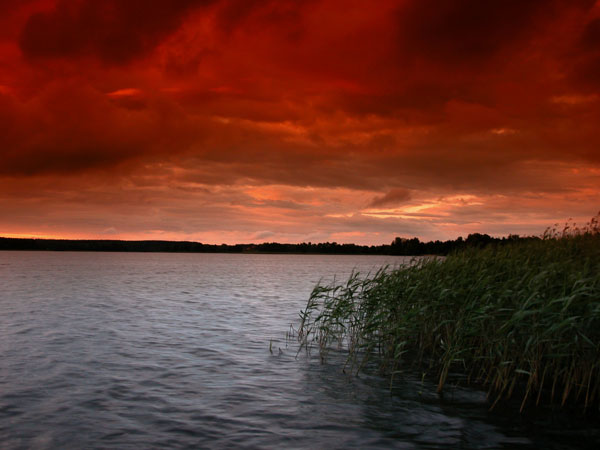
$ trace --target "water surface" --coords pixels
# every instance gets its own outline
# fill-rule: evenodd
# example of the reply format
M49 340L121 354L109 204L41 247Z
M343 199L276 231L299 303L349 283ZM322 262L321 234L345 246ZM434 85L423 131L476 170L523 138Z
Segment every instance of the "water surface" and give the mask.
M399 257L286 255L0 252L0 448L428 448L591 448L600 442L598 428L582 420L565 420L564 414L530 417L500 412L489 413L485 395L474 389L455 389L441 399L435 392L435 385L415 374L406 374L391 396L386 379L370 374L351 379L341 372L342 354L334 355L323 365L315 355L297 354L297 347L284 339L291 323L296 323L313 286L321 279L346 278L354 268L365 273L386 264L396 265L407 261Z

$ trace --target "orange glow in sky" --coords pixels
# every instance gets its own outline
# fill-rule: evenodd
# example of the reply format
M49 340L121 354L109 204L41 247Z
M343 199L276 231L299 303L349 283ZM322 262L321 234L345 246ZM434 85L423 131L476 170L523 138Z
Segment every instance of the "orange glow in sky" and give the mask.
M0 20L0 236L192 240L210 243L333 241L366 244L390 243L396 236L444 240L475 232L497 235L542 233L546 227L570 218L582 224L600 209L600 1L583 0L384 0L373 2L346 0L103 0L6 0Z

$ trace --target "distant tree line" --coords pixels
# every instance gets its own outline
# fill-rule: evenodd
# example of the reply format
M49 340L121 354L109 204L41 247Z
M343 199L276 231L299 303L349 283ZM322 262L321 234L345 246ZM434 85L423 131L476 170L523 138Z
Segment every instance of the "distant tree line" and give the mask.
M286 253L309 254L354 254L377 255L405 255L412 256L433 254L438 255L446 255L453 251L468 247L482 247L492 244L502 245L503 243L523 240L540 239L535 237L520 237L516 235L500 238L492 237L486 234L475 233L469 235L465 240L461 237L454 240L422 242L417 238L408 239L398 237L389 245L372 246L352 244L339 244L335 242L290 244L282 243L240 244L231 245L223 244L219 245L185 241L162 241L158 240L140 241L106 240L72 240L17 238L0 238L0 250L74 251L133 252L164 252L187 253Z
M500 245L510 242L541 239L537 237L521 237L517 235L512 235L500 238L492 237L487 234L474 233L467 236L466 240L459 236L456 240L422 242L417 238L407 239L398 237L392 242L391 246L390 254L395 255L446 255L454 251L469 247L474 247L481 248L491 244Z

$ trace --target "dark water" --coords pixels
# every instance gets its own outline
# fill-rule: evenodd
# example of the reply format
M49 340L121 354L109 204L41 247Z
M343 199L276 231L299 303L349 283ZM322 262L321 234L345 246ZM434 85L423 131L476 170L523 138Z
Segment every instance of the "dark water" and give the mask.
M416 375L405 375L392 397L385 379L370 374L350 379L340 372L343 355L335 355L323 366L315 356L297 355L295 346L286 344L285 335L319 278L346 277L354 267L364 271L403 260L390 257L270 255L57 253L35 252L0 252L0 448L418 448L594 448L600 441L597 423L555 415L529 417L501 411L490 413L484 395L476 390L456 389L441 399L435 393L435 386Z

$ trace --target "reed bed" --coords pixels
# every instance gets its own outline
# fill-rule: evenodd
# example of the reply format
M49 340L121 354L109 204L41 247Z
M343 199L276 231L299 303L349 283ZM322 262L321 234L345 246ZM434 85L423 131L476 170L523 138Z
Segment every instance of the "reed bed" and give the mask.
M400 372L417 368L436 378L441 393L450 374L460 373L466 382L479 384L488 389L493 408L498 401L518 396L522 406L543 404L580 406L585 410L598 410L600 403L600 235L597 217L582 230L547 231L542 238L482 248L468 248L444 258L424 258L395 270L383 269L365 277L356 272L345 282L315 287L302 314L298 335L302 348L318 347L322 359L334 347L348 350L347 370L360 371L369 361L374 362L392 378Z

